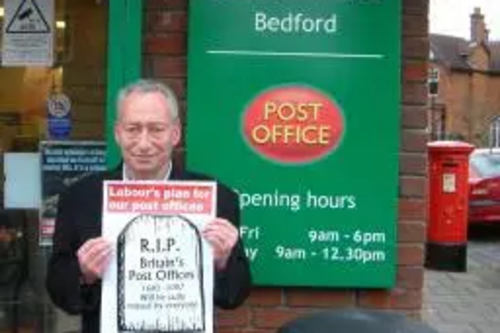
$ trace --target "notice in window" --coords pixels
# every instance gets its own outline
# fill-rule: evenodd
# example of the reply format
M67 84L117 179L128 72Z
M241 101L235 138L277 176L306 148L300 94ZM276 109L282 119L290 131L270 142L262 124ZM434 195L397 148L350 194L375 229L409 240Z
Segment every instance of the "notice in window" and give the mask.
M2 65L6 67L11 66L53 66L53 39L54 5L54 0L4 0L5 12L3 30Z

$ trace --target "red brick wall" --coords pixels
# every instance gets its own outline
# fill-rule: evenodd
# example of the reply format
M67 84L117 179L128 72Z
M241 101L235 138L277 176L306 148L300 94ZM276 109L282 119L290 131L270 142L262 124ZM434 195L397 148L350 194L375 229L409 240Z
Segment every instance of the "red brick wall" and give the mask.
M386 291L358 289L354 290L278 288L255 288L246 304L234 312L219 312L217 322L221 332L272 332L280 325L302 313L319 309L345 307L356 307L386 309L393 309L419 317L422 301L423 269L426 211L425 193L426 189L426 157L425 153L427 117L427 92L426 88L427 70L428 42L427 16L428 0L403 0L403 50L401 123L400 182L399 217L398 270L397 285L394 289ZM145 11L144 64L143 76L159 78L171 84L180 96L184 100L186 84L187 0L147 0ZM182 147L178 152L178 157L182 159L184 151Z
M484 146L488 145L489 139L489 125L492 118L500 113L500 79L500 75L489 74L481 70L473 71L463 71L447 68L440 64L432 64L433 67L439 68L440 73L439 86L439 94L435 102L444 105L446 112L446 132L450 135L454 136L459 135L465 140L477 146ZM481 69L486 69L489 65L489 59L485 48L481 45L476 48L472 53L469 59Z

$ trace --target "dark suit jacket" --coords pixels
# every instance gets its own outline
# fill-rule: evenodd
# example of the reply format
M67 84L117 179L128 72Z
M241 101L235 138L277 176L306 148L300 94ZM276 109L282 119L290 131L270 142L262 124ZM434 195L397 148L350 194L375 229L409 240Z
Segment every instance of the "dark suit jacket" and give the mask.
M60 196L53 240L53 253L49 261L46 285L49 294L54 304L70 314L82 314L82 332L99 333L100 307L100 297L101 287L99 282L90 286L81 284L80 280L81 274L76 253L80 246L87 240L101 235L101 225L103 193L102 188L104 180L122 179L122 171L121 166L113 171L91 175L76 183ZM249 264L240 238L229 259L226 269L215 274L214 305L223 309L232 309L242 304L249 294L251 281ZM239 211L237 194L224 185L217 181L217 217L228 219L239 229ZM214 180L205 176L173 168L170 179L175 180Z

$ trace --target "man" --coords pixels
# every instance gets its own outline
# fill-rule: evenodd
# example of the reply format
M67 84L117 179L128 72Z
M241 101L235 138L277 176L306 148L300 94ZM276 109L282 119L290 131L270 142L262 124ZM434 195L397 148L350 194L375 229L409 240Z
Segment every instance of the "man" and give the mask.
M60 196L53 240L53 253L48 265L47 289L51 298L55 304L70 314L82 314L82 332L99 332L101 278L109 263L112 249L110 242L101 236L101 226L103 191L103 181L108 179L141 180L212 180L208 177L182 170L172 163L172 149L179 143L181 136L181 128L176 97L169 88L158 82L147 80L141 80L123 89L119 94L117 106L118 112L114 131L115 139L121 151L123 162L117 169L108 172L91 175L76 183ZM238 233L239 221L239 208L237 194L218 181L217 186L217 218L210 222L201 233L213 248L215 273L214 304L224 309L232 309L242 304L249 294L251 279L248 262Z

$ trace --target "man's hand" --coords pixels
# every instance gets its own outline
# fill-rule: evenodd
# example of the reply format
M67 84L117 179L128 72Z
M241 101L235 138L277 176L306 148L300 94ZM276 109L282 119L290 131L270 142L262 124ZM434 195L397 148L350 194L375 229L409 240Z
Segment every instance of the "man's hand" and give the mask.
M83 244L77 252L77 255L81 271L83 275L83 281L87 284L92 284L101 278L110 261L112 249L111 245L108 241L101 237L90 239Z
M237 242L238 238L238 230L228 220L217 218L210 222L209 222L203 232L205 239L213 246L215 266L217 270L223 270L226 266L229 257L233 248Z

